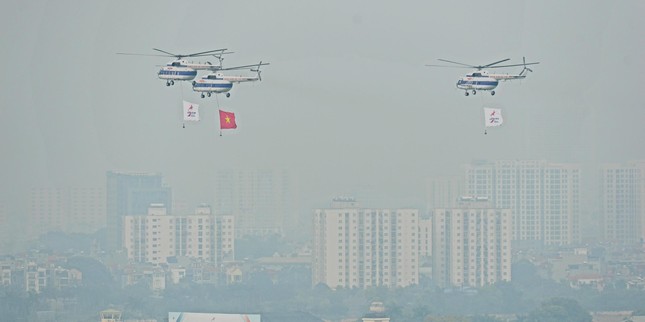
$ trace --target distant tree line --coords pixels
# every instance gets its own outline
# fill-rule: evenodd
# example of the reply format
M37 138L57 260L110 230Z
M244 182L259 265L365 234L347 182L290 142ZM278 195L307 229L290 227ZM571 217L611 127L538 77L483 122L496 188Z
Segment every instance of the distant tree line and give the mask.
M13 285L0 287L0 316L9 321L37 321L37 312L50 309L52 300L63 300L55 319L69 321L97 320L99 311L112 307L123 310L126 318L153 318L163 322L169 311L268 313L273 312L306 312L323 319L338 320L349 317L360 317L367 312L371 301L380 301L384 303L393 322L447 321L489 322L496 321L492 314L518 314L523 322L544 321L591 321L587 311L627 310L645 313L645 291L629 289L614 284L601 292L591 288L573 289L568 286L539 276L535 267L527 261L514 264L512 282L504 282L478 289L477 292L446 291L436 288L424 277L419 285L396 289L380 287L365 289L331 289L324 285L311 286L311 272L309 268L296 266L277 271L259 269L248 273L240 284L226 285L197 284L185 279L179 284L168 283L163 293L154 295L144 283L122 288L120 283L100 261L85 256L75 256L68 259L66 268L75 268L83 272L83 285L75 288L57 291L47 290L39 294L29 294ZM250 259L287 252L289 247L282 239L272 238L249 238L239 243L240 251Z

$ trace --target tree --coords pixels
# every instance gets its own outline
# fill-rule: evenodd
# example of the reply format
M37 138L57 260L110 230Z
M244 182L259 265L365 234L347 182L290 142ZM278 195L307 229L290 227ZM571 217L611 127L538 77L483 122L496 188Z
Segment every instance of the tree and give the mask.
M572 299L562 298L552 298L542 303L540 308L538 308L530 312L528 316L523 320L526 322L559 322L563 321L576 322L591 322L592 318L588 311L581 307L578 302Z
M480 316L476 316L470 321L473 322L500 322L500 320L490 316L486 316L478 315Z

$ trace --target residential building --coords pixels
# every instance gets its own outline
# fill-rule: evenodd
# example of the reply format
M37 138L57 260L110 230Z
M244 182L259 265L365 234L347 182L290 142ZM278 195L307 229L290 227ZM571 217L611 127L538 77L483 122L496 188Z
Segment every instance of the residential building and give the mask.
M0 285L4 286L11 285L12 283L12 268L10 263L6 262L0 262Z
M42 292L45 288L60 289L77 286L78 286L82 280L82 274L79 270L73 269L67 269L53 265L42 264L34 262L30 262L23 268L16 268L16 271L24 270L24 283L25 291L29 292L38 293Z
M404 287L419 283L419 211L415 209L378 209L360 208L353 198L334 199L331 209L315 209L313 227L312 280L313 286L322 283L334 289L341 287L346 288L365 288L382 286L389 287Z
M606 240L626 244L645 243L645 160L629 162L625 164L604 164L601 169L601 186L600 207L604 220L604 234Z
M462 199L459 205L454 208L434 209L431 214L433 231L433 279L437 286L444 288L455 287L481 287L501 281L511 281L511 242L513 225L511 209L493 208L486 197L469 197Z
M427 180L427 210L438 208L448 208L456 206L458 199L464 194L464 185L463 178L455 176L456 177L448 177L443 176L439 177L432 177Z
M164 186L163 182L162 175L157 173L126 173L107 171L106 191L107 201L106 207L107 225L107 249L112 250L121 250L123 246L123 221L125 216L143 216L147 214L148 207L152 204L162 204L168 209L172 209L172 197L171 188Z
M221 263L225 260L234 260L234 218L230 216L213 216L209 206L200 206L193 215L167 215L165 206L160 204L152 204L146 216L124 216L124 246L127 251L128 258L136 262L158 264L167 262L169 257L186 257L212 263Z
M34 263L29 263L26 269L25 274L25 290L28 292L39 293L47 287L47 282L48 278L47 273L47 269Z
M11 222L10 224L9 212L5 204L0 201L0 254L2 254L9 251L8 247L11 237L10 232Z
M419 257L432 257L432 219L421 218L419 221Z
M295 209L291 179L287 170L223 170L218 173L216 184L215 208L223 214L230 214L235 217L236 229L236 236L278 234L284 235L288 232L296 230L298 223Z
M556 164L538 160L474 162L466 166L465 173L466 177L465 191L466 195L486 197L490 200L492 208L511 209L513 216L513 240L520 242L531 242L543 245L566 245L580 241L579 221L580 209L580 166L573 164Z
M98 230L106 227L106 209L105 204L106 200L105 189L101 188L44 188L32 188L30 193L29 214L27 218L27 234L30 239L35 239L48 232L55 231L66 233L93 233Z

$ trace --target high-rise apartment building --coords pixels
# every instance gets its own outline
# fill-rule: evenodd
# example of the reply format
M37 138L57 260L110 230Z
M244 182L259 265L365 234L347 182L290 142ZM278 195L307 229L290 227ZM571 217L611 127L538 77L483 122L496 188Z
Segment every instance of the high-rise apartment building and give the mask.
M360 208L354 199L335 199L330 209L315 209L313 226L312 281L314 286L322 282L332 288L365 288L381 286L390 287L404 287L419 283L419 212L415 209L372 209Z
M171 188L164 186L162 180L162 175L155 173L125 173L109 171L107 173L106 189L107 201L106 207L107 227L107 248L110 250L121 250L123 246L123 220L125 216L129 216L146 215L150 204L162 204L168 209L172 209L172 199Z
M297 228L297 219L292 196L292 188L289 173L285 170L223 170L218 173L216 185L215 207L220 213L235 215L236 225L236 235L240 237L246 235L284 234Z
M579 225L580 203L580 166L573 164L555 164L538 160L478 162L466 166L465 173L465 195L488 197L493 208L511 209L513 216L513 239L517 241L534 241L546 245L566 245L579 241L580 236Z
M464 194L463 179L462 177L450 177L442 176L440 177L433 177L428 179L426 183L428 210L438 208L447 208L456 206L458 199Z
M201 205L193 215L167 215L165 206L153 204L149 209L147 216L124 216L124 245L129 259L138 262L158 264L167 262L168 258L181 256L211 263L221 263L225 260L234 260L234 218L230 216L213 216L209 207Z
M27 233L30 239L34 239L47 232L56 231L67 233L93 233L98 230L106 227L106 209L105 205L106 199L105 189L101 188L32 188L30 195L29 214L27 218Z
M10 233L11 224L8 211L6 205L0 201L0 255L4 255L5 253L9 253L9 245L10 241L13 236Z
M625 244L642 243L645 241L645 161L633 161L625 164L607 164L602 166L601 171L600 198L601 210L604 220L604 232L606 240Z
M419 254L420 257L432 257L432 220L427 218L421 218L419 221Z
M480 287L498 282L511 280L511 259L512 217L510 209L499 209L491 208L487 198L468 197L463 199L457 207L453 208L434 209L431 214L433 231L433 280L440 287Z

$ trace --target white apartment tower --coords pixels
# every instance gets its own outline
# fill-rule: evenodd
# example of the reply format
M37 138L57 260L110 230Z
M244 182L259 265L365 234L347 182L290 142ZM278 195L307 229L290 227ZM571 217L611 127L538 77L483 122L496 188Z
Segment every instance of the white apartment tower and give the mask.
M157 264L166 263L168 257L182 256L214 263L220 263L225 260L234 260L234 222L232 216L212 216L209 207L199 207L194 215L175 216L166 214L166 209L161 205L152 204L146 216L124 216L124 239L123 243L127 251L128 258L134 261Z
M510 161L478 162L467 165L465 171L465 195L486 197L490 200L492 208L511 209L513 216L513 239L519 241L536 241L545 245L566 245L579 241L580 236L579 225L580 201L580 166L573 164L555 164L539 160L526 160L522 161Z
M480 287L498 282L511 280L511 257L512 217L510 209L499 209L491 208L487 198L463 198L461 203L456 208L440 208L432 210L433 244L433 279L439 287Z
M371 209L359 208L354 198L334 199L331 209L315 209L313 228L314 232L312 262L312 285L323 283L332 288L365 288L381 286L390 287L404 287L418 283L419 275L419 214L417 209Z
M645 161L634 161L624 164L607 164L602 166L601 173L601 212L604 217L604 230L605 238L609 241L618 242L626 244L641 243L645 243Z

